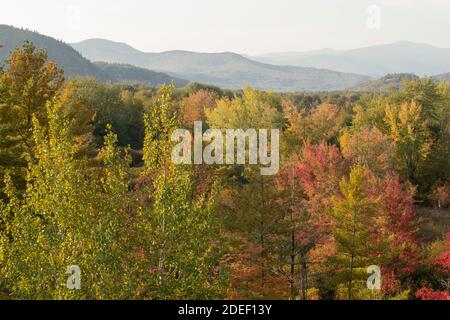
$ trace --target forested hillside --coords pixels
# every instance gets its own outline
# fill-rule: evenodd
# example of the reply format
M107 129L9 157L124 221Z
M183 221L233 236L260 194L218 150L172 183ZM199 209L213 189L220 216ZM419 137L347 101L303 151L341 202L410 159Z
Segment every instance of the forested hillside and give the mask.
M449 83L450 83L450 72L448 73L446 73L434 76L433 79L437 81L445 81Z
M83 76L94 76L100 81L107 80L108 76L100 70L96 68L93 64L72 48L61 41L28 30L15 28L11 26L4 25L0 25L0 42L3 47L0 51L0 60L2 63L16 47L21 46L26 39L31 42L38 48L47 49L49 60L56 61L64 68L65 75L69 77L74 75Z
M90 78L64 79L62 67L48 61L47 53L28 43L12 52L0 74L0 299L136 299L140 300L189 299L412 300L446 300L450 298L448 282L450 274L450 85L425 78L405 81L402 86L387 93L272 93L247 87L233 92L215 87L195 84L179 89L165 85L159 88L141 84L105 84ZM278 129L280 133L280 169L277 175L264 176L260 174L262 165L223 164L218 153L216 164L176 165L172 158L175 144L171 137L177 129L193 130L196 121L202 121L205 135L207 129ZM69 286L68 277L74 269L81 273L81 284L74 289ZM380 281L368 287L368 270L379 270Z
M158 86L165 83L170 84L173 80L176 87L182 87L188 84L188 81L173 77L163 73L159 72L152 71L147 69L135 67L130 65L122 64L115 64L100 62L95 62L95 66L103 72L107 74L111 77L111 81L115 83L139 83L146 84L154 86Z
M137 68L131 66L111 65L104 64L100 65L93 64L70 46L61 41L28 30L15 28L11 26L4 25L0 25L0 43L3 47L0 51L0 61L2 64L4 60L17 46L21 46L25 40L32 42L38 48L47 50L49 60L57 62L64 70L65 77L80 76L85 76L94 77L101 82L136 82L156 85L169 84L173 78L177 85L184 86L187 81L171 77L167 75Z
M92 61L106 61L104 62L130 64L144 68L160 71L192 81L210 84L230 89L242 89L246 84L261 89L285 92L296 91L318 91L343 90L366 81L370 78L361 74L342 73L330 70L288 66L277 66L253 61L238 54L229 52L217 53L200 53L185 51L173 51L158 53L144 53L125 44L101 39L91 39L78 43L70 44L77 50Z
M362 92L369 92L378 93L382 92L386 93L392 90L400 90L403 82L414 80L418 80L419 78L417 75L405 73L401 73L399 74L389 74L379 79L373 80L363 84L357 86L350 89L352 91L357 92L361 91Z

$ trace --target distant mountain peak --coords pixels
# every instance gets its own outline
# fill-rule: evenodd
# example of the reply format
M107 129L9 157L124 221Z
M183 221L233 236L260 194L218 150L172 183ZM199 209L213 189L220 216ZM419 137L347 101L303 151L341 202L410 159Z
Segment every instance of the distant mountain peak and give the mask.
M256 56L252 58L258 61L280 65L292 65L297 66L322 68L350 73L365 74L374 77L380 77L386 74L395 73L413 73L423 76L444 73L450 71L450 49L437 47L427 44L408 41L399 41L394 43L376 45L348 50L336 51L316 50L294 54L292 53L281 53Z
M206 53L178 50L155 53L148 53L127 48L120 45L112 46L112 42L106 43L102 41L97 42L93 41L71 44L74 48L93 61L104 61L112 63L129 64L148 69L166 73L195 82L206 83L229 89L239 89L248 84L259 89L279 91L315 91L338 90L346 88L368 80L368 77L362 75L342 73L323 69L273 65L260 62L233 52L226 52Z

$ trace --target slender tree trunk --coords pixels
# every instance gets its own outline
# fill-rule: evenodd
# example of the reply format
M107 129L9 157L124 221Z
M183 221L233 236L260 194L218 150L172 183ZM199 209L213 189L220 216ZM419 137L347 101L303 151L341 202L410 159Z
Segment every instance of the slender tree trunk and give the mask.
M291 239L291 257L290 283L291 297L294 301L296 296L295 285L295 257L296 259L295 252L295 234L296 233L292 232Z
M167 244L165 240L161 249L159 261L158 266L160 278L161 283L162 282L164 277L164 272L165 254ZM163 189L164 191L166 187L167 171L166 156L164 153L163 158L163 170L164 178L163 185ZM165 214L163 209L162 223L161 228L161 232L163 239L165 236Z
M261 280L262 294L264 298L265 296L265 276L266 278L265 271L265 243L264 230L265 226L264 219L265 202L264 195L264 183L263 176L261 176L260 184L261 186L261 198L260 219L260 240L261 252L260 256L261 260Z
M307 259L305 255L302 255L301 260L301 299L303 300L307 300L308 298L307 289L308 291L308 274Z
M356 224L355 220L356 218L354 215L353 219L352 238L352 251L350 263L350 277L348 291L348 297L350 301L352 299L352 295L353 275L353 271L355 255L354 250L355 244L356 228Z
M354 255L353 253L351 257L350 268L350 277L348 291L348 299L350 300L352 299L352 295L353 275Z
M291 255L290 278L290 285L291 297L294 301L296 296L295 283L295 273L296 251L295 231L294 224L294 209L295 175L295 169L293 166L292 171L292 177L291 200L291 207L290 211L291 217L291 229L292 227L291 236Z

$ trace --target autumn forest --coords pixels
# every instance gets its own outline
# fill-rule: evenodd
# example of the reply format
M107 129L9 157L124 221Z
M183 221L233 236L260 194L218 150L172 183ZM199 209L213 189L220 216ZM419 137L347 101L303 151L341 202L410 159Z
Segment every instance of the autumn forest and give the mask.
M158 87L147 84L101 83L91 77L65 77L63 68L49 59L47 52L26 41L10 54L0 72L0 299L64 299L189 300L194 299L341 300L448 300L450 296L450 84L428 78L404 79L400 87L379 93L343 91L284 93L257 90L248 86L239 91L193 82L181 88L169 83ZM180 128L192 131L196 121L203 121L204 129L278 129L280 133L280 171L274 176L261 176L260 165L175 165L171 158L173 146L172 133ZM71 289L67 282L75 265L82 283Z

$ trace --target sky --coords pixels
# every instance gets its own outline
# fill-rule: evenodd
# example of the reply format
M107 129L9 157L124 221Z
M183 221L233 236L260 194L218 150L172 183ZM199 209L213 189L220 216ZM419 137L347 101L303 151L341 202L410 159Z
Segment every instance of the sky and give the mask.
M158 0L19 0L9 1L1 0L0 11L0 23L27 28L71 43L91 38L102 38L127 43L140 50L150 52L158 52L172 50L185 50L201 52L217 52L230 51L247 54L259 54L271 52L302 51L326 48L342 50L401 41L426 43L439 47L450 47L450 0Z

